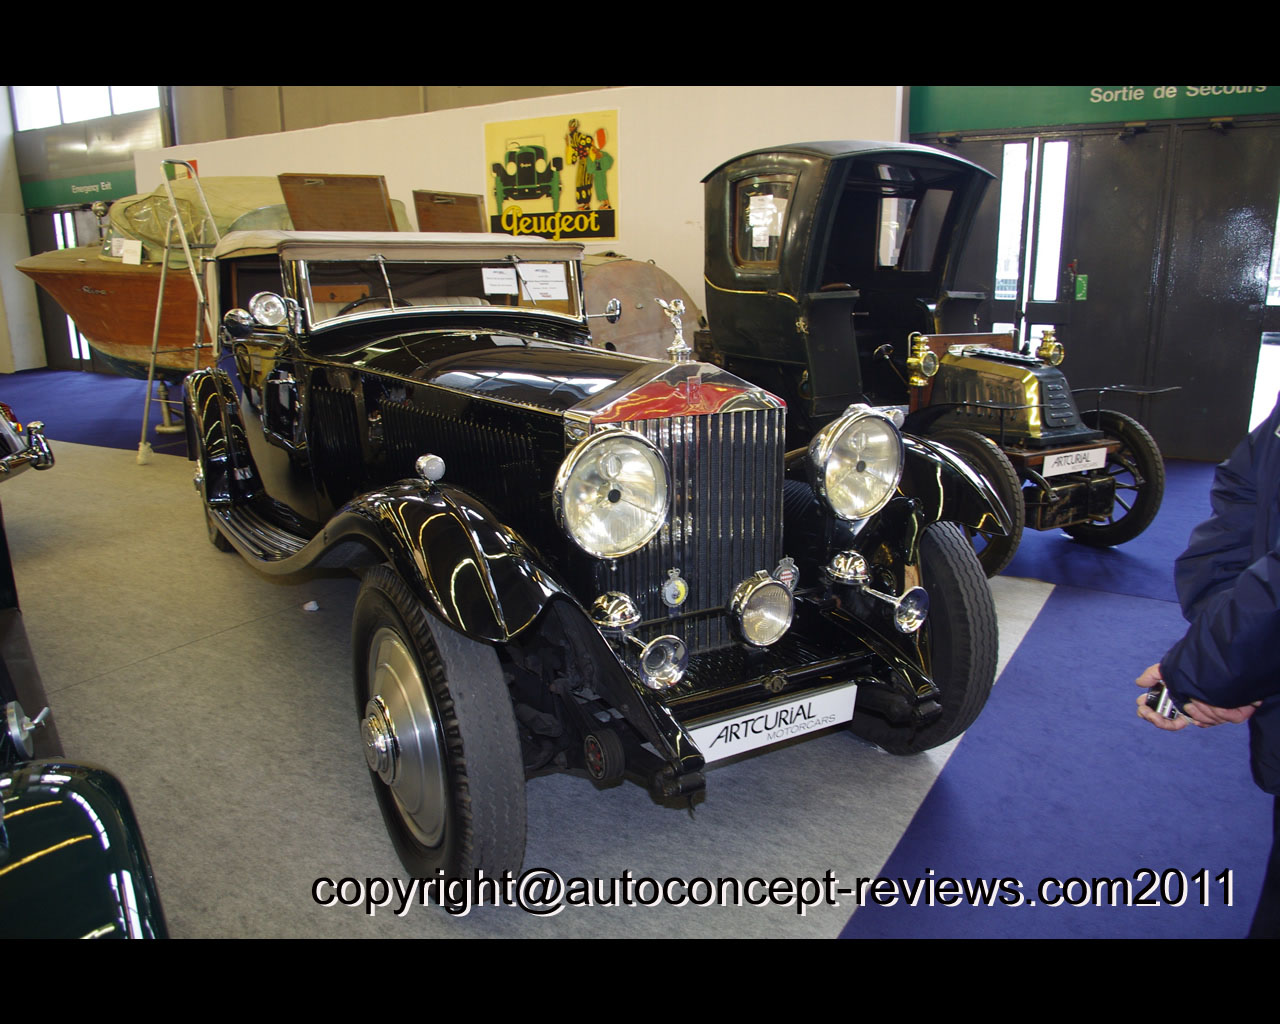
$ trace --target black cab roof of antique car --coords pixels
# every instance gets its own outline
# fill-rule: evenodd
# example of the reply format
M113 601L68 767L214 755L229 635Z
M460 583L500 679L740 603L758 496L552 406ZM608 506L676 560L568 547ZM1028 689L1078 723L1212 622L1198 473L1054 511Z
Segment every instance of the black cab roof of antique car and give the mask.
M772 292L795 298L827 288L886 290L933 301L947 285L973 215L993 174L974 163L928 147L906 143L848 140L791 144L752 151L722 163L703 179L706 189L706 277L711 289L742 289Z
M227 233L214 248L209 291L216 307L244 306L256 291L279 292L300 303L311 330L324 330L339 323L368 322L409 313L467 312L499 317L546 315L578 329L587 327L581 296L581 244L485 233L247 231ZM225 269L233 264L240 268L235 278Z

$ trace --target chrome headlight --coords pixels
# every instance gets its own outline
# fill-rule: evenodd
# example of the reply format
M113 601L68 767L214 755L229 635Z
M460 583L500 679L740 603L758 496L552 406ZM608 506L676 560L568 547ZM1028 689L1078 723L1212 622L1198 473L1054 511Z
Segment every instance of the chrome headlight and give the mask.
M772 578L765 570L761 570L737 586L731 596L727 608L730 619L739 638L754 646L761 647L771 645L783 636L790 627L794 613L794 599L790 589L782 581Z
M855 405L817 434L808 448L813 488L837 515L848 520L862 519L880 510L888 501L897 487L903 469L904 451L899 432L885 415L865 405Z
M285 302L280 296L266 291L254 294L249 301L249 312L258 324L268 327L275 327L284 323L287 318L287 307Z
M599 558L618 558L638 550L655 536L666 520L668 501L668 474L661 454L645 437L627 430L606 430L579 444L563 462L556 476L554 499L557 519L573 541L586 552Z

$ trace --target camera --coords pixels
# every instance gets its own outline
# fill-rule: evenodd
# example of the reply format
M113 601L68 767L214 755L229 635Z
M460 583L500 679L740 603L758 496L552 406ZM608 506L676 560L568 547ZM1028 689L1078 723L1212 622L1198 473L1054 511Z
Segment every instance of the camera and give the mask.
M1182 702L1176 699L1167 689L1162 681L1148 690L1146 698L1146 706L1153 709L1157 714L1166 719L1172 720L1185 713L1180 705Z

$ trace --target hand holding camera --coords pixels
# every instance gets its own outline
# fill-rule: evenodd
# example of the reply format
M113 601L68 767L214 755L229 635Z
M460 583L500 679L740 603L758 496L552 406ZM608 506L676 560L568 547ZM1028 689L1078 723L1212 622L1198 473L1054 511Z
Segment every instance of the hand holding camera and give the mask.
M1215 707L1196 700L1184 700L1168 692L1160 673L1160 664L1149 666L1135 682L1147 692L1137 698L1138 715L1162 729L1176 731L1192 724L1205 728L1223 724L1237 724L1246 721L1261 702L1234 708Z

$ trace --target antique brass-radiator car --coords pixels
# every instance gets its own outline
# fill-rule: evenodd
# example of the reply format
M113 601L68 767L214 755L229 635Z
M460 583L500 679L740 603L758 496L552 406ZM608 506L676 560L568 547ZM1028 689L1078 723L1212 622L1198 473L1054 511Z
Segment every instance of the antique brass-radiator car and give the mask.
M846 141L798 144L751 152L727 161L705 177L705 271L709 329L696 335L697 354L778 394L789 404L789 446L802 445L854 401L902 409L905 431L930 437L960 452L994 484L1014 523L1008 535L971 530L986 572L992 576L1011 560L1023 528L1061 528L1081 542L1102 546L1127 542L1147 528L1161 505L1164 465L1151 435L1132 417L1097 407L1080 411L1061 369L1063 348L1050 331L1034 352L1021 352L1012 334L942 334L947 302L964 300L948 291L971 221L992 174L971 162L921 145ZM1152 392L1156 390L1123 385L1097 391Z

